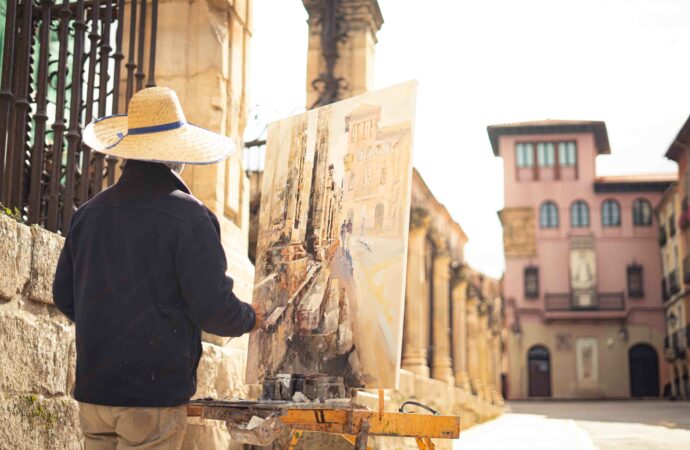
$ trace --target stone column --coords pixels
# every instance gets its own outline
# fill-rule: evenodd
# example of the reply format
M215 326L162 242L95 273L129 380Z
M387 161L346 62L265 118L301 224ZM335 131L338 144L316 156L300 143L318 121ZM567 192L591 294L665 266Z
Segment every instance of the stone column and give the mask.
M383 17L377 0L341 0L337 2L325 2L321 0L302 0L309 15L309 35L307 65L307 107L311 107L319 98L323 84L315 81L323 79L323 75L328 73L328 63L326 57L330 50L322 48L322 32L321 21L324 5L328 3L334 4L339 3L337 14L346 24L346 33L336 47L333 61L333 73L334 81L339 79L338 100L368 92L373 86L375 45L377 41L376 35L383 23Z
M479 300L470 294L467 302L467 331L468 335L467 360L467 368L471 387L475 392L479 393L481 385L479 374L479 333L477 305ZM469 293L472 294L472 288Z
M453 354L455 385L470 391L467 363L467 345L468 341L467 324L467 268L457 261L453 268L451 299L453 303L452 331L453 349Z
M426 236L430 221L428 211L422 208L415 207L411 209L408 248L404 327L404 345L402 359L402 367L424 377L429 377L429 368L427 364L427 350L424 337L425 325L424 303L427 299L428 291L426 286L425 265Z
M453 377L450 353L450 319L449 315L450 287L450 258L446 239L437 234L434 238L435 248L433 267L434 276L433 283L433 328L432 332L433 344L432 373L433 378L447 382L452 381Z

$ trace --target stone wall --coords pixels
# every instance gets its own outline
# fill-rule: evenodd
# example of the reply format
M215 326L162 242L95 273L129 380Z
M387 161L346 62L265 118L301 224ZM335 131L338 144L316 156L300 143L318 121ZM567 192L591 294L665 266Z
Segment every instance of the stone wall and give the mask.
M53 306L51 291L54 270L63 242L61 237L37 227L28 227L0 213L0 362L0 416L5 420L0 430L0 447L31 450L41 448L80 449L82 445L78 424L78 410L76 402L69 397L74 381L75 348L73 325Z

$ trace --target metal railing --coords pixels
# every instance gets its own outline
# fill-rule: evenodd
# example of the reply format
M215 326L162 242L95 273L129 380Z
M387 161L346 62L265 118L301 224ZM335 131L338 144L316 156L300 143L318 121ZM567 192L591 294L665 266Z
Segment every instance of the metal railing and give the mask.
M662 277L661 283L662 293L662 299L664 302L669 300L671 297L670 290L667 279L666 277Z
M157 27L158 1L126 0L16 0L7 3L0 90L0 203L19 212L29 223L43 226L52 231L65 231L76 208L115 180L117 160L94 153L80 141L82 128L94 118L111 114L123 113L133 93L143 88L147 73L146 87L155 86L155 54ZM128 44L127 60L123 67L125 56L123 41L126 36Z
M671 296L680 292L680 286L678 277L678 273L676 269L675 269L668 274L668 285L670 293Z
M667 238L668 238L665 226L661 225L659 228L659 233L658 240L660 247L661 247L665 246L667 242Z
M545 296L545 307L546 311L621 311L625 309L625 297L623 293L597 293L590 304L580 304L574 293L547 293Z

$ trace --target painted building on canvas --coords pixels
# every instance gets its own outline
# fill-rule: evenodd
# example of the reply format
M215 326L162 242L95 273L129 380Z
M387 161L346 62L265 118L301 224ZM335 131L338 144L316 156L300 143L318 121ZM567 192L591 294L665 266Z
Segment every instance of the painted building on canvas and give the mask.
M504 165L505 207L499 213L503 227L506 268L503 286L508 324L511 330L508 339L508 398L554 397L559 398L658 397L668 381L668 369L662 362L665 330L661 287L662 269L658 247L658 226L653 211L671 180L668 176L598 177L594 168L597 156L611 153L604 122L546 120L488 126L488 133L495 156L503 158Z
M345 172L343 192L344 203L351 205L347 211L347 219L353 222L355 229L360 235L381 234L386 232L399 234L404 227L406 211L402 210L403 199L406 194L407 179L399 174L406 173L403 169L409 163L406 150L411 144L411 123L403 123L380 127L381 107L373 105L362 105L345 116L345 127L348 137L348 147L344 160Z

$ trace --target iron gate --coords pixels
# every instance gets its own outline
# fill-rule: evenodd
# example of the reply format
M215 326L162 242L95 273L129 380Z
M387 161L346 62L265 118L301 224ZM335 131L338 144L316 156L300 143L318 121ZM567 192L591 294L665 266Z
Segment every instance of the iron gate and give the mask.
M7 0L6 4L0 88L0 203L13 210L17 209L28 223L41 225L52 231L66 231L72 215L78 206L115 181L118 160L93 152L81 142L81 129L94 118L125 112L127 103L135 91L155 85L155 55L157 26L158 0Z

